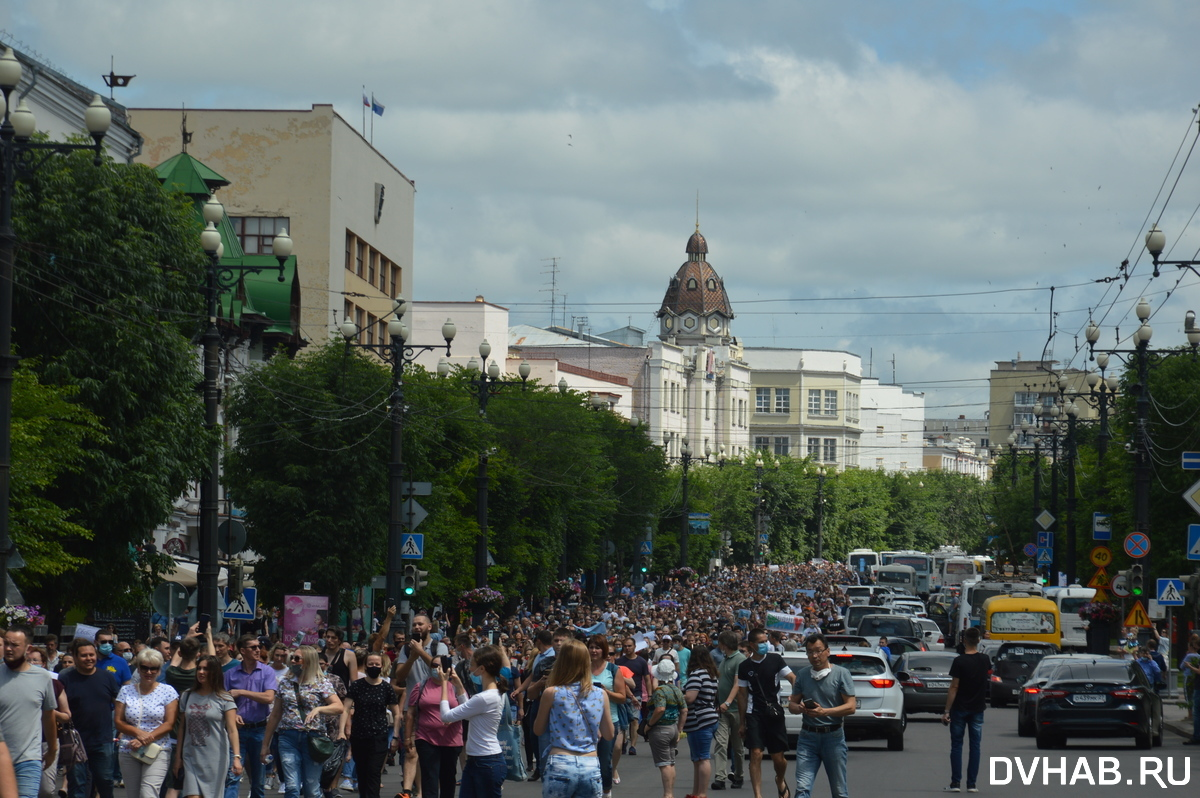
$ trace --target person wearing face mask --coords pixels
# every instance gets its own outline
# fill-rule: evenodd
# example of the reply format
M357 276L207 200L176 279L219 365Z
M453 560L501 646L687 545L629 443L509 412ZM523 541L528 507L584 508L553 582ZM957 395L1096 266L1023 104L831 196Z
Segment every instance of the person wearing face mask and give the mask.
M115 636L112 632L102 631L96 634L95 641L97 653L97 666L100 670L109 672L115 676L120 687L130 683L132 676L130 668L127 661L115 652Z
M26 659L26 652L32 639L32 630L22 625L12 624L4 635L3 652L4 666L0 668L0 734L8 746L16 775L19 798L37 798L44 764L47 768L57 755L57 737L54 713L58 705L48 671L32 666ZM43 737L49 745L43 754Z
M762 762L764 751L770 756L774 766L778 792L781 798L787 798L791 795L786 780L786 753L788 742L782 707L778 702L779 682L785 678L794 686L797 678L780 655L772 652L765 628L758 627L751 630L748 640L753 655L739 665L737 684L726 703L736 699L739 719L739 733L750 750L749 774L755 798L762 798Z
M396 693L385 676L391 664L381 652L369 652L365 658L364 668L365 676L352 682L348 688L341 720L338 739L349 738L352 758L356 767L358 789L362 798L379 798L381 775L388 749L389 725L387 716L388 708L393 707L392 741L393 752L401 743L401 714L398 710Z
M325 734L324 717L341 713L343 706L330 680L322 674L315 647L302 645L289 656L289 672L278 681L274 701L260 750L260 761L265 762L271 751L270 745L278 729L280 758L287 798L318 798L322 766L309 755L308 740L311 734Z
M431 677L408 693L405 744L406 748L416 752L421 773L421 793L424 798L452 798L456 780L458 759L463 747L464 735L463 721L443 723L440 714L442 695L441 680ZM449 709L455 708L460 702L453 692L449 692L447 696ZM444 658L439 665L444 665L448 658ZM481 688L474 688L477 693Z

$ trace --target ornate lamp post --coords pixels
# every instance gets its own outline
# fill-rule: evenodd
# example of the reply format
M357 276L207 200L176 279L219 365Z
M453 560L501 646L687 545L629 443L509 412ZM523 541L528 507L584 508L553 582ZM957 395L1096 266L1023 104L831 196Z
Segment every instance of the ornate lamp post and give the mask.
M402 578L404 565L402 557L402 540L405 527L403 508L405 498L402 435L404 416L404 368L422 353L441 349L443 345L421 345L408 343L410 329L403 319L409 303L400 295L393 302L393 317L388 323L389 343L367 344L353 343L361 332L358 326L346 318L338 328L348 347L354 346L372 350L392 366L392 393L389 414L391 422L391 446L389 466L389 515L386 584L388 602L393 601L402 596ZM441 329L447 358L451 353L451 344L456 334L456 326L448 318ZM451 370L448 361L442 357L437 366L438 375L444 377Z
M10 47L0 57L0 600L7 598L9 562L16 554L9 527L11 423L13 375L17 360L11 353L12 309L15 251L17 239L12 223L14 194L17 179L31 177L52 155L66 155L83 149L95 152L93 163L98 166L102 163L103 140L111 124L111 112L97 94L83 115L86 126L94 144L70 144L31 141L37 125L34 115L22 99L14 110L11 106L12 96L21 79L23 68Z
M684 435L682 439L680 454L680 460L682 471L682 512L681 533L678 565L682 567L688 565L688 540L690 533L689 491L689 468L693 458L688 436Z

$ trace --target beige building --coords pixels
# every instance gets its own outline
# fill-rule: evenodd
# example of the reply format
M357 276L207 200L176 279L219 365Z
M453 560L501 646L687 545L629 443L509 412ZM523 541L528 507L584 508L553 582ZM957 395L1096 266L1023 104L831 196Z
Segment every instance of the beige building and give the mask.
M1009 361L997 361L989 377L989 406L987 440L993 451L1008 444L1009 435L1015 433L1020 446L1032 445L1021 432L1022 423L1035 424L1035 410L1040 407L1049 408L1059 396L1058 382L1062 376L1066 378L1068 394L1088 393L1087 371L1075 369L1057 370L1058 361L1024 361L1019 356ZM1086 402L1081 400L1076 402L1081 419L1098 417L1098 411Z
M247 255L270 254L271 240L280 229L288 229L300 267L301 296L300 335L305 341L325 341L336 323L348 317L361 327L360 343L386 343L386 326L395 294L412 298L412 273L415 185L329 105L316 103L310 110L227 110L187 109L185 118L179 109L130 109L130 122L146 141L137 161L155 166L184 149L196 157L230 181L230 185L218 192Z

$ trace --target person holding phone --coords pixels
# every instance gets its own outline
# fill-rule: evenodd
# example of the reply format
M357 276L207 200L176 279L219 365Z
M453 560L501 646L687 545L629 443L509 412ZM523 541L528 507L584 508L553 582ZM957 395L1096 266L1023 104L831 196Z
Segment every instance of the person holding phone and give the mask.
M805 639L805 648L811 666L797 673L788 708L791 713L804 715L802 727L797 739L796 760L796 798L809 798L817 770L824 765L833 798L848 798L847 771L848 750L842 720L856 711L856 701L852 677L847 669L830 663L829 647L823 634L817 633Z

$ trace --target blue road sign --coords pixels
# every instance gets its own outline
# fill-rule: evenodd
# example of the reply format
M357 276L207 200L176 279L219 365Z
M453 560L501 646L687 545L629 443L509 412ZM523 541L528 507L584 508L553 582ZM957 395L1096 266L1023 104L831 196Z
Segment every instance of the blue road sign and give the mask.
M647 555L652 555L652 541L643 541L640 546L640 554Z
M1133 558L1140 558L1146 556L1150 549L1150 540L1146 534L1139 532L1134 532L1126 536L1124 543L1124 549L1127 555Z
M401 559L408 560L418 560L423 559L424 539L424 533L404 533L401 538Z
M1182 468L1185 470L1200 470L1200 452L1183 452L1181 457L1182 463Z
M761 545L769 545L769 533L760 533L758 537L759 543Z
M1027 543L1023 548L1023 552L1026 556L1031 557L1036 557L1038 549L1036 545L1032 543Z
M229 595L229 588L225 589L224 597L226 605L224 615L225 619L242 620L254 620L257 603L256 599L257 589L253 587L244 587L241 596L231 602Z
M1037 562L1038 566L1047 566L1051 564L1053 560L1053 556L1052 549L1048 548L1038 548L1037 555Z
M1102 512L1093 512L1093 540L1111 540L1112 536L1112 531L1111 514Z
M1045 531L1038 531L1036 534L1036 544L1038 548L1053 548L1054 544L1054 536L1053 532Z
M1185 602L1183 596L1183 581L1179 579L1167 578L1159 578L1157 581L1157 600L1160 606L1183 606Z
M1187 536L1187 547L1186 556L1188 560L1200 560L1200 524L1192 524L1188 525Z

